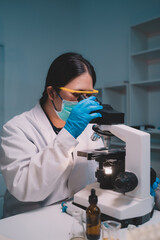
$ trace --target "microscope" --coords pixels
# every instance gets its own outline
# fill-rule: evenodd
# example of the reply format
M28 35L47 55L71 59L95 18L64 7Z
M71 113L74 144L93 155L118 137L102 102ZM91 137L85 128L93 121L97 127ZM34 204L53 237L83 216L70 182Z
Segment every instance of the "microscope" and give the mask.
M130 224L139 225L145 223L152 217L154 206L154 199L150 194L150 135L146 133L123 124L124 122L124 114L113 109L110 105L102 104L104 109L100 110L102 117L91 121L97 125L93 125L94 135L90 138L94 141L101 137L104 142L104 148L89 150L77 151L77 156L86 157L89 161L93 160L97 161L98 165L95 175L97 179L96 183L88 185L83 189L74 195L73 204L84 209L88 208L88 197L90 194L92 188L94 188L98 197L98 205L101 211L101 215L102 221L107 220L113 220L121 222L122 227L126 227ZM111 149L110 141L113 136L123 141L124 143L124 147Z

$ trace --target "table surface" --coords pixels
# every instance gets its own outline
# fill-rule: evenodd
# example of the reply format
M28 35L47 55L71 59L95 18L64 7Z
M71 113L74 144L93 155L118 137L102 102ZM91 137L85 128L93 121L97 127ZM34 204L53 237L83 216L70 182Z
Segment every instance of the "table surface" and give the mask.
M71 228L72 221L72 217L66 213L62 213L60 204L56 204L51 206L46 207L33 211L6 218L0 220L0 240L10 239L13 240L69 240L69 232ZM146 223L141 226L143 226L152 224L160 222L160 211L154 211L153 217ZM126 229L120 229L119 234L119 240L126 240Z

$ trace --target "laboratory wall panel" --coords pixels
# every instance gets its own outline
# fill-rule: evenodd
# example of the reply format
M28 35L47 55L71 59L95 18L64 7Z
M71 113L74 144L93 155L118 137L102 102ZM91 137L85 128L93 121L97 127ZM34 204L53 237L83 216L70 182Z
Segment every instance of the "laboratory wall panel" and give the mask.
M0 197L3 197L4 193L5 193L6 187L2 174L0 172Z
M3 214L3 205L4 201L3 197L0 197L0 220L2 218Z
M6 190L6 186L2 175L0 172L0 218L2 218L3 210L4 195L4 194Z
M4 46L0 44L0 131L2 127L2 126L4 122Z
M6 186L3 178L1 172L0 175L0 218L2 218L3 210L4 195L6 188Z

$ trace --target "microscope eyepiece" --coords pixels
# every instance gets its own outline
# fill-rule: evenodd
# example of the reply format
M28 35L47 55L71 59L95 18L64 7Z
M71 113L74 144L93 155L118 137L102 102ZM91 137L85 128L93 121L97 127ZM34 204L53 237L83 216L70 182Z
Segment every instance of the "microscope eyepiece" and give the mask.
M83 99L87 99L86 98L83 94L80 94L78 98L77 97L78 102L82 101Z

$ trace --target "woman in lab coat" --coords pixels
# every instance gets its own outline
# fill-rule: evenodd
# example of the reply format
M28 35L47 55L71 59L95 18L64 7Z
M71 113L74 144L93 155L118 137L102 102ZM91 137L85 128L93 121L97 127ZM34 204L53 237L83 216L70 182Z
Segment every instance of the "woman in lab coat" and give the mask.
M0 163L1 169L7 188L4 200L4 217L13 215L43 206L49 205L71 197L78 191L86 186L86 185L95 181L95 175L96 161L89 161L85 158L77 156L77 151L80 150L97 148L102 146L102 141L94 142L89 138L93 134L92 125L88 123L94 118L101 117L101 113L91 112L102 109L101 105L95 101L95 97L90 95L97 91L93 89L96 81L96 76L93 66L85 59L81 55L74 53L67 53L60 56L54 60L49 69L43 94L40 100L33 109L16 116L4 125L1 138L0 157ZM78 103L78 97L82 94L87 98Z

